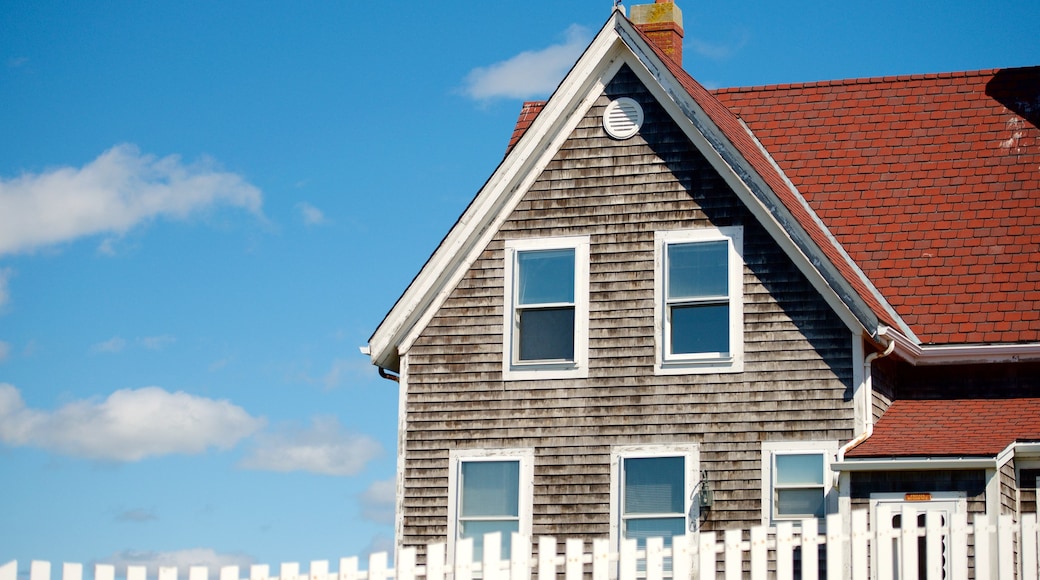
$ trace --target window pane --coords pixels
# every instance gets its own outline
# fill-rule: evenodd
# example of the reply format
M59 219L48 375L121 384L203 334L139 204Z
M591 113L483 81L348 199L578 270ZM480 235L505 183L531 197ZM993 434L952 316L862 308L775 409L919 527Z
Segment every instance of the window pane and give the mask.
M629 539L636 539L639 548L645 548L647 538L662 537L666 539L665 546L671 545L670 537L685 534L685 517L667 518L629 519L624 521L624 538Z
M508 521L466 521L460 522L460 538L474 538L474 561L481 561L483 554L483 535L487 533L501 532L502 536L501 554L503 559L509 559L511 554L511 533L520 531L518 519Z
M519 326L519 360L525 361L536 360L574 360L574 333L575 315L573 306L567 308L535 309L525 309L520 311Z
M636 458L624 459L624 515L639 514L653 514L684 513L684 457L656 457L654 458Z
M822 489L787 489L777 491L776 507L777 515L784 516L807 516L824 517L824 495Z
M729 304L724 304L672 306L670 311L671 347L671 354L714 353L729 353L730 347Z
M779 454L775 456L776 466L776 484L781 485L823 485L823 456L819 454Z
M470 461L461 463L462 486L460 515L464 517L487 516L519 516L519 461Z
M575 254L573 249L526 251L519 253L517 258L519 271L518 276L517 303L521 305L555 303L574 303Z
M668 281L667 297L670 299L728 295L728 242L724 240L719 241L675 244L667 245Z

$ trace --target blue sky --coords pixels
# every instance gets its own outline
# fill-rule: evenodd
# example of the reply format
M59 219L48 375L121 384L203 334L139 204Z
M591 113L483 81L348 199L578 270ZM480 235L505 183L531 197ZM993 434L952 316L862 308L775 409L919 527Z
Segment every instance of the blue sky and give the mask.
M609 14L613 0L553 2L184 2L12 0L0 3L0 481L0 560L125 564L243 564L337 559L391 546L398 393L357 351L500 160L523 99L546 98ZM709 88L1040 64L1040 3L1033 1L886 2L684 2L686 69Z

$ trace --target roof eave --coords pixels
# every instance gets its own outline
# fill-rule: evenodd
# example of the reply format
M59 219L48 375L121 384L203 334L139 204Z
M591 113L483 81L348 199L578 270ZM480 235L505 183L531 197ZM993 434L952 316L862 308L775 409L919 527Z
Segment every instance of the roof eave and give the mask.
M998 344L971 344L923 345L893 328L883 327L878 334L893 341L896 346L894 352L896 356L915 366L926 366L960 364L980 364L1040 361L1040 343Z

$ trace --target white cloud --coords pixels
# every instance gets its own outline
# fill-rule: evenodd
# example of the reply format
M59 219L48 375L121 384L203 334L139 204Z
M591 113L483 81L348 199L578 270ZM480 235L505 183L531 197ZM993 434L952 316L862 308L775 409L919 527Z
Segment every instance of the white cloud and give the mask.
M306 202L299 202L296 206L305 225L309 226L326 224L327 219L322 211L316 207Z
M394 523L396 496L396 482L395 478L373 482L360 496L362 511L362 517L366 520L378 523Z
M176 154L162 158L141 154L134 145L123 144L115 146L81 168L63 167L36 174L27 173L13 179L0 179L0 255L27 251L101 233L122 234L142 223L160 216L184 219L202 210L221 205L229 205L260 213L262 193L237 174L221 171L209 160L186 165ZM111 241L102 244L102 250L111 250Z
M712 60L721 61L729 59L744 48L749 41L750 35L746 30L737 31L737 38L727 43L714 43L696 38L687 38L684 43L691 48L693 52L702 57Z
M240 462L239 466L246 469L282 472L302 471L333 476L355 475L363 470L367 463L383 453L382 445L369 436L345 432L334 417L314 418L308 429L286 428L276 433L258 435L256 448Z
M126 342L123 338L116 336L106 340L92 345L90 350L94 353L117 353L121 351L125 348Z
M527 98L535 96L548 96L577 60L590 38L590 30L578 25L572 25L566 30L564 42L535 51L525 51L509 59L484 67L474 69L467 75L462 92L473 99L484 100L495 98Z
M264 419L253 417L241 408L226 401L195 396L182 392L170 393L159 387L119 390L108 396L104 401L82 400L72 402L52 412L27 408L19 391L13 385L0 383L0 441L11 446L32 446L67 455L101 460L130 462L153 456L172 454L200 454L212 447L226 450L264 426Z
M244 570L255 563L255 559L243 554L222 554L208 548L196 548L177 551L163 552L130 550L117 553L107 558L99 560L94 564L108 564L116 566L116 576L125 577L126 566L143 566L147 568L147 577L152 578L157 577L159 567L176 567L183 578L191 567L198 566L209 568L209 578L219 577L220 568L228 566L237 566Z
M130 523L142 523L159 519L152 509L136 508L134 509L127 510L117 513L115 519L117 522Z
M139 339L139 341L143 347L149 350L161 350L167 346L176 342L176 338L169 335L162 335L160 336L147 337Z
M11 348L9 343L4 341L0 341L0 362L5 361L10 355Z
M6 268L0 268L0 310L8 303L10 298L9 289L9 281L14 273L13 269L8 267Z

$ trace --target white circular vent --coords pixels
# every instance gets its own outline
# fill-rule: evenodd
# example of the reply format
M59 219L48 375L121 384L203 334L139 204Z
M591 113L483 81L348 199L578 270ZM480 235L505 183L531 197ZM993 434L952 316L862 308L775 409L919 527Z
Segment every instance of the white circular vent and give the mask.
M635 135L639 130L643 121L643 110L637 101L627 97L623 97L613 101L606 107L603 117L603 125L606 132L612 137L618 139L627 139Z

